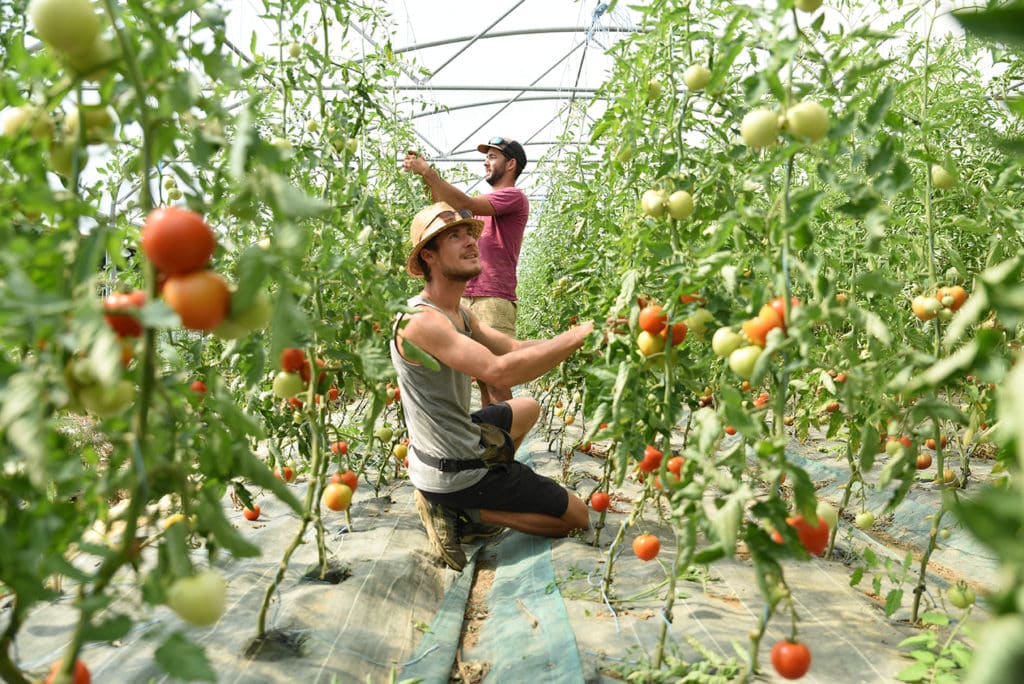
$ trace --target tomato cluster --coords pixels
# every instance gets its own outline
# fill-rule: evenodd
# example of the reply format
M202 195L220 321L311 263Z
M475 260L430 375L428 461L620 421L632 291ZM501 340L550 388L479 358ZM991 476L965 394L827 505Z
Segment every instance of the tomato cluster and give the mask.
M162 293L167 304L178 313L185 328L201 331L212 331L228 316L231 296L228 285L220 275L210 270L205 270L216 248L216 238L210 226L194 211L177 207L156 208L148 215L141 234L141 249L164 278Z
M919 320L926 321L931 320L937 317L944 322L952 319L953 313L959 310L967 300L968 294L964 288L958 285L937 288L935 295L916 295L911 302L912 311Z
M662 306L657 304L647 304L641 308L638 320L638 324L641 329L637 339L638 348L645 357L661 352L667 343L671 346L675 346L681 343L686 339L688 332L688 325L684 320L669 324L667 314L663 312Z

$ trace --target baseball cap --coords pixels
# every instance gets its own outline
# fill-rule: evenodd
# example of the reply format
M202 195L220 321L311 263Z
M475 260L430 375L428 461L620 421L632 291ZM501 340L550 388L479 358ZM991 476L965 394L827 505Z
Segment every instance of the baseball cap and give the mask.
M478 145L478 151L485 154L490 147L499 150L507 157L517 161L517 171L520 172L524 169L527 163L526 155L523 146L517 141L499 136L492 138L485 143Z
M432 238L451 227L465 224L470 227L470 232L479 239L483 226L483 222L473 217L472 213L466 209L455 209L446 202L437 202L419 211L413 219L410 230L410 238L413 248L407 260L406 270L411 276L420 277L424 275L417 260L417 256L422 249Z

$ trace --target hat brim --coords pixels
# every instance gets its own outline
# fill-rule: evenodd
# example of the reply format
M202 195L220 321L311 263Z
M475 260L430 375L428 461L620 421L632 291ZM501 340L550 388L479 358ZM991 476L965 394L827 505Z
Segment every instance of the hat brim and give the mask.
M479 238L482 232L483 226L483 221L475 218L463 218L448 224L443 224L436 229L424 234L412 250L407 260L406 270L408 274L414 277L423 277L424 275L418 263L417 257L424 246L434 238L449 229L457 227L461 225L467 225L474 229L474 238Z
M478 152L486 154L489 149L494 149L506 154L503 148L496 145L483 144L479 144L477 148Z

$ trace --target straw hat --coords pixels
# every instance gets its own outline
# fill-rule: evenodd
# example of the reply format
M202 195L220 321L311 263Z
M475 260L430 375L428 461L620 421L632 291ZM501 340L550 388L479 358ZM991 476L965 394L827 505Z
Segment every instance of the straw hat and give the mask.
M410 230L410 241L414 246L408 258L406 267L407 271L411 276L420 277L424 275L419 265L417 258L423 247L433 238L448 228L461 225L468 225L473 236L479 239L483 226L483 222L473 217L472 213L465 209L456 210L445 202L438 202L419 211L413 219Z

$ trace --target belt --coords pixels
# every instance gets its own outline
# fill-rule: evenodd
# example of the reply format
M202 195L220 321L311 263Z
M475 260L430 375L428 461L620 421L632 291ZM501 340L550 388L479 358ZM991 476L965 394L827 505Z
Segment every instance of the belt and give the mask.
M446 473L477 469L483 469L488 467L484 460L478 458L474 459L454 459L438 458L416 451L414 456L424 464Z

